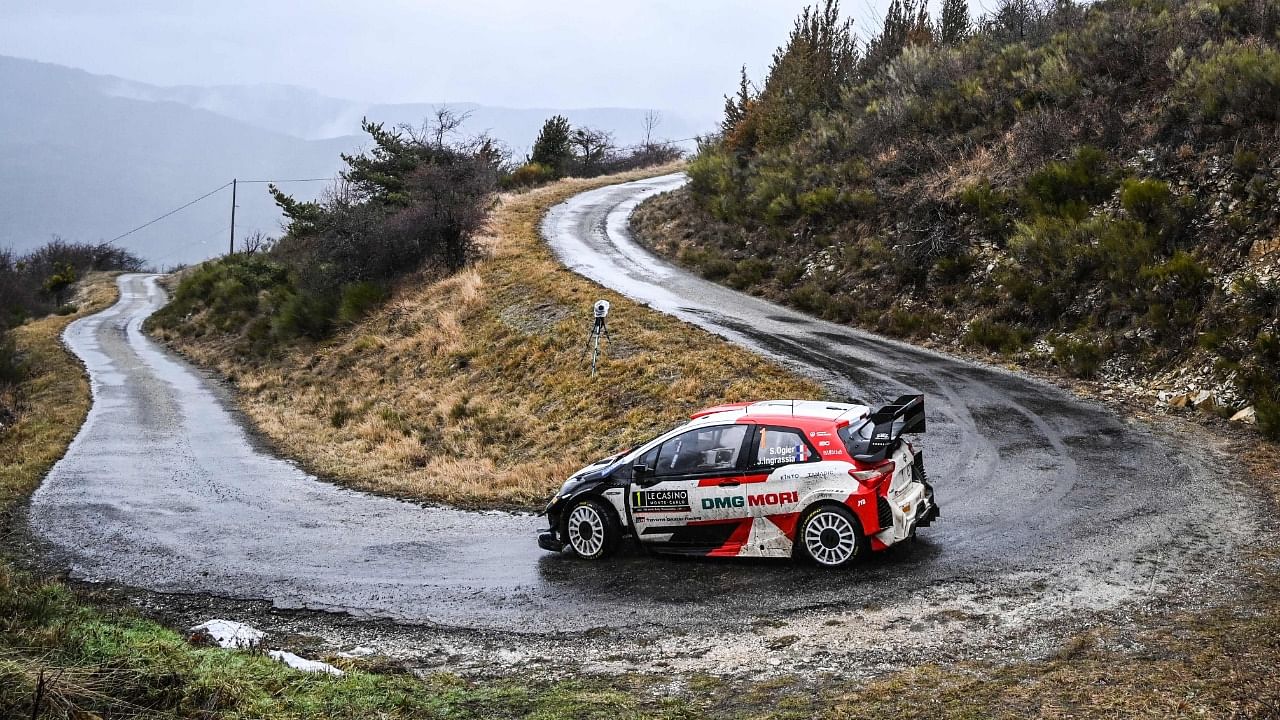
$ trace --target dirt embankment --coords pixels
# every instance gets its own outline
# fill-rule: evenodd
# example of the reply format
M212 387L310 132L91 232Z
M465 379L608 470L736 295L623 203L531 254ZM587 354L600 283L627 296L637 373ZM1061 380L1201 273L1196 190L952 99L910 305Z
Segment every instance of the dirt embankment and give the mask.
M565 180L528 193L502 196L491 214L483 241L489 256L463 272L443 279L418 275L400 283L383 307L327 342L295 346L285 357L271 360L243 359L232 350L237 339L215 333L192 338L158 329L158 337L201 366L216 369L236 387L239 406L278 449L318 474L364 489L415 499L475 507L536 507L574 468L643 440L705 406L742 399L817 396L820 388L749 352L592 284L557 264L539 236L539 222L547 209L581 191L673 170L669 167L589 180ZM592 302L602 297L613 303L610 331L598 377L591 378L583 351L590 327Z

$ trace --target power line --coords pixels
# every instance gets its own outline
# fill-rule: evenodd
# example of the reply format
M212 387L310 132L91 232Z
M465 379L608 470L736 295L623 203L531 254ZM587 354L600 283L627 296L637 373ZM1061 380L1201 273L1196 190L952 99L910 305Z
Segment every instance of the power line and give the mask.
M181 211L237 183L252 184L273 184L323 182L335 180L334 176L321 178L302 178L275 180L236 180L230 181L178 207L152 219L105 242L111 244L148 227ZM636 149L647 147L653 147L697 140L699 136L670 140L665 140L612 148L616 151Z
M228 182L223 185L187 203L111 239L105 242L110 244L141 230L205 199L232 185L232 182Z
M332 181L336 178L330 177L324 178L308 178L296 179L274 180L239 180L238 182L242 184L263 184L267 183L274 184L312 182Z

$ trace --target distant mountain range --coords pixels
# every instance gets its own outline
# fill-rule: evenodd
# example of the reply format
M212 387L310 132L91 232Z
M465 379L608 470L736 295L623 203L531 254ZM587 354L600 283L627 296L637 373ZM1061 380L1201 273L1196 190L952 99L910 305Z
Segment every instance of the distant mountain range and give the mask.
M361 117L391 124L421 125L440 104L374 104L331 98L305 88L277 85L194 87L161 87L30 60L0 56L0 209L0 246L20 251L41 245L56 234L68 240L92 242L110 239L167 212L235 178L247 180L331 177L341 168L340 154L366 145L359 128ZM225 251L229 234L231 194L227 189L119 241L160 267L194 261ZM560 112L574 123L611 130L621 145L641 141L645 108L522 109L448 103L455 112L470 114L461 131L464 136L487 132L523 157L546 117ZM280 216L262 184L240 185L237 201L236 232L241 237L255 230L279 234ZM706 130L703 125L664 110L657 137L687 138ZM303 199L316 196L327 183L285 185Z

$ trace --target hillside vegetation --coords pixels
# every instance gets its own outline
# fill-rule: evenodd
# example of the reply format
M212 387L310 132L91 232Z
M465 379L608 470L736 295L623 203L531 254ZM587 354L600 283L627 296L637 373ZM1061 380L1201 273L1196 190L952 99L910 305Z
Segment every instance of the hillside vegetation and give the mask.
M215 367L235 383L241 408L280 449L319 473L363 488L407 497L476 506L537 507L569 473L594 458L615 452L669 427L699 407L748 398L821 396L821 389L746 351L714 340L704 332L602 289L559 265L541 240L538 225L546 210L574 194L603 185L676 169L672 166L590 180L564 180L524 194L501 196L474 240L473 260L457 271L430 262L384 287L385 301L370 304L357 319L332 318L330 335L271 334L281 320L266 275L290 276L291 271L270 258L240 255L194 268L180 281L172 302L150 325L156 335L202 365ZM600 297L612 301L611 334L598 377L592 378L582 352L590 328L591 304Z
M1212 391L1202 406L1226 414L1254 405L1259 428L1280 437L1280 45L1280 6L1266 0L1106 0L1092 5L1004 0L992 14L971 24L964 0L947 0L935 22L918 3L896 1L877 35L860 44L832 1L803 15L758 90L744 75L738 93L727 100L722 133L705 141L689 168L690 186L644 205L633 221L640 238L711 278L830 319L904 337L965 345L1076 375L1125 382L1142 379L1142 392Z

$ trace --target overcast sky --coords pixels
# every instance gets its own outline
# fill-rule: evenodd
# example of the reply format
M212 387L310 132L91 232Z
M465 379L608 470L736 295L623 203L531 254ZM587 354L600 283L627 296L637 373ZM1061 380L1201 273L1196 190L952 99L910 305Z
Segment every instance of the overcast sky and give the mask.
M0 54L31 58L162 85L282 83L305 86L336 97L377 102L441 101L529 107L619 106L668 109L700 117L715 116L744 62L755 77L761 77L774 48L784 41L795 15L814 0L421 0L132 0L126 3L97 0L0 0ZM845 0L845 13L853 16L863 36L876 23L889 0Z

